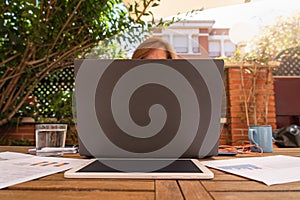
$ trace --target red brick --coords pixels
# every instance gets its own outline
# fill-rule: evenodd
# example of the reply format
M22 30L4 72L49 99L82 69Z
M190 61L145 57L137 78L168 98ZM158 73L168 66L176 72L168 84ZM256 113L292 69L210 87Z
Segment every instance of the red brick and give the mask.
M248 135L233 135L232 137L232 141L244 140L248 140Z
M242 111L241 106L232 106L229 108L231 112L241 112Z
M228 80L229 84L241 84L241 81L238 79L230 79Z
M247 128L247 125L244 123L231 123L230 127L233 129L243 129Z
M241 79L241 77L240 73L230 73L229 76L230 79L237 79L237 80Z
M242 91L242 86L239 84L234 84L230 85L228 89L228 90L230 94L232 90L241 91Z

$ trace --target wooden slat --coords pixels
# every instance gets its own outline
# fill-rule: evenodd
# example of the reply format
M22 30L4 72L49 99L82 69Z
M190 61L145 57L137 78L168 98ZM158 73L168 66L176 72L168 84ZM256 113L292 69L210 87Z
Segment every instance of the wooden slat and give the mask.
M36 148L32 146L0 146L0 152L10 151L13 152L24 153L28 153L28 149L32 148Z
M212 199L210 195L206 190L201 184L199 180L179 180L178 182L183 193L183 197L184 196L186 200L190 200L207 199Z
M215 175L214 180L148 180L116 179L67 179L63 177L63 172L44 177L39 179L16 185L0 190L0 200L10 199L23 200L40 199L44 200L63 199L138 199L155 199L159 200L178 199L215 199L219 200L228 199L232 200L239 199L291 199L300 199L300 182L289 183L285 184L268 186L262 183L237 176L215 169L211 169ZM262 156L280 155L300 156L300 148L296 148L284 149L275 149L273 153L266 153ZM0 151L6 151L26 153L28 149L33 147L0 147ZM224 157L217 156L200 160L212 160L229 159L246 156L244 155L233 157ZM73 154L64 156L67 157L82 158L77 154Z
M242 199L249 200L257 200L261 199L266 200L282 199L293 200L299 200L300 198L300 192L292 192L290 193L284 192L241 192L212 192L211 194L215 200L238 200Z
M109 178L104 179L96 178L98 179L88 178L65 178L64 176L64 172L60 172L62 173L57 173L52 175L43 177L37 180L42 181L96 181L112 181L133 182L131 181L138 182L143 182L143 183L147 182L151 184L152 185L151 188L155 187L154 186L154 180L152 179L112 179L114 178L109 179Z
M215 176L213 180L216 181L249 181L249 179L238 176L231 174L226 174L216 175L215 173Z
M31 199L38 200L53 200L57 199L62 200L75 200L80 199L80 200L84 199L89 200L93 199L118 200L129 200L133 199L146 200L154 200L154 192L135 192L121 191L123 192L115 191L111 192L107 191L88 191L83 192L77 191L29 191L7 190L0 190L0 199L3 200L33 200Z
M277 148L275 149L274 150L274 154L279 155L284 155L295 156L300 157L300 149L298 148Z
M60 173L58 173L43 177L38 180L42 181L44 180L53 181L62 181L60 180L64 179L64 172Z
M76 190L83 190L81 191L88 190L111 190L134 191L154 191L154 181L148 180L122 180L116 179L112 180L108 179L91 179L87 180L77 179L64 179L60 181L54 180L55 181L48 180L44 180L40 181L40 180L31 181L15 185L9 187L9 189L28 190Z
M239 176L224 172L224 171L219 170L211 168L209 169L214 173L215 177L213 179L214 181L218 181L222 180L222 181L226 180L239 181L248 181L249 179Z
M156 195L155 193L156 200L178 200L183 199L182 194L176 180L157 180L155 181L155 185Z
M202 183L207 190L210 191L242 191L240 192L247 191L300 191L300 186L299 182L290 183L277 185L268 186L262 183L254 181L247 181L202 181Z

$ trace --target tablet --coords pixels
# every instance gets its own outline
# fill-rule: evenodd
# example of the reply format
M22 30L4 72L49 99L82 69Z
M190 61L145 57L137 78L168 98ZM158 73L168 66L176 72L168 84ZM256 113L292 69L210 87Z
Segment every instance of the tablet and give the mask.
M173 161L165 159L112 159L106 160L92 159L86 163L76 168L72 168L64 173L64 177L69 178L115 178L138 179L211 179L215 176L209 169L202 164L196 159L180 159ZM141 166L159 166L164 163L168 162L168 165L159 169L152 171L147 171L141 170ZM126 167L126 171L122 171L109 166L121 166L124 170Z

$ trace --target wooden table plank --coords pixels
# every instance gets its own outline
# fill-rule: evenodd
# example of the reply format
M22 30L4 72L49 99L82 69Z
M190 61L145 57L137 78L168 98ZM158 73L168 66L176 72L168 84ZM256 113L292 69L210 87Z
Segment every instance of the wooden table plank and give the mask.
M155 180L111 179L68 179L64 178L63 173L59 173L44 177L39 179L16 185L0 190L0 200L10 199L23 200L40 199L44 200L63 199L139 199L168 199L188 199L214 199L219 200L228 199L232 200L239 199L291 199L300 199L300 182L268 186L262 183L234 175L215 169L211 169L215 175L215 178L211 180ZM274 153L266 153L262 156L280 155L300 156L300 148L280 149L274 149ZM16 147L8 146L6 147L0 146L0 151L6 151L26 153L28 149L34 147ZM211 160L230 159L240 157L244 157L245 155L232 157L217 156L200 160ZM64 157L82 158L78 154L64 155Z
M176 180L156 180L155 183L155 192L156 190L155 199L158 200L177 200L184 199L182 195L181 191L178 184Z
M215 200L239 200L243 199L248 200L257 200L261 199L266 200L282 199L293 200L299 200L300 198L300 192L289 192L291 193L285 192L212 192L211 194Z
M275 148L273 152L274 153L264 153L263 156L279 155L284 155L293 156L300 157L300 148Z
M248 181L249 179L239 176L233 174L227 173L223 171L211 168L208 168L214 173L214 177L213 180L216 181L222 181L226 180L235 181Z
M30 146L0 146L0 152L10 151L13 152L24 153L28 153L28 149L34 148L36 147Z
M30 200L34 199L35 200L57 200L55 199L64 200L75 200L80 199L80 200L84 199L89 200L93 199L94 200L98 199L113 200L126 200L124 199L133 200L137 200L135 199L144 200L154 200L154 192L141 192L115 191L111 192L107 191L86 191L82 192L78 191L37 191L27 190L23 191L13 190L0 190L0 200Z
M212 198L208 192L202 185L199 180L179 180L178 182L182 191L183 195L186 200L190 200L207 199L212 199Z
M300 193L300 186L299 182L287 183L286 184L274 185L268 186L262 183L254 181L248 180L250 181L217 181L211 180L213 181L201 181L205 188L209 191L242 191L240 192L247 191L299 191Z
M231 174L221 174L219 175L215 175L214 179L212 180L217 181L249 181L249 179L235 175Z
M55 190L59 191L66 190L74 190L78 191L93 190L99 190L120 191L154 191L154 180L125 180L113 179L115 180L107 179L88 179L90 180L84 179L85 180L79 179L62 179L60 180L36 180L23 183L8 187L10 189L17 190Z
M38 180L42 181L45 180L51 181L49 180L55 181L59 181L63 179L64 179L64 172L59 173L53 174L49 176L42 177Z

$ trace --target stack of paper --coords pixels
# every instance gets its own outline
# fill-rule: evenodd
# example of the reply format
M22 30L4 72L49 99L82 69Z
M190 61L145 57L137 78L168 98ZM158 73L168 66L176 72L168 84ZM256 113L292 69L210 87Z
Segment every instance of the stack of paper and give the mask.
M207 166L227 172L245 177L259 181L264 183L268 185L286 183L300 181L300 158L296 157L279 155L277 156L260 157L242 158L224 160L206 161L200 162Z
M86 162L88 160L54 157L39 157L26 154L17 153L11 152L0 152L0 189L16 184L28 181L59 172L64 171L71 168L76 167Z

